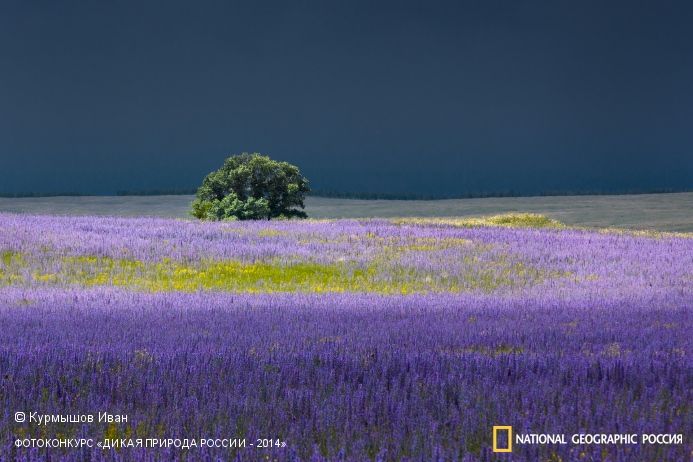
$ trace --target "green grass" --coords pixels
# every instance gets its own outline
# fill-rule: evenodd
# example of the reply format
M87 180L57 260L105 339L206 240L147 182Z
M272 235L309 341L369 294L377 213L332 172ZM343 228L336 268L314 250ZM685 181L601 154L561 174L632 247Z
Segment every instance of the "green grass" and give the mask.
M342 292L369 292L383 294L400 294L480 290L488 292L505 287L522 287L535 284L548 278L563 278L571 275L536 269L503 250L465 239L407 238L385 238L374 235L361 236L373 252L367 259L352 254L334 255L327 261L301 260L296 256L286 256L265 261L252 261L202 259L197 262L176 261L166 258L157 262L144 262L131 259L76 255L55 255L48 250L32 255L6 251L0 255L0 286L21 285L98 287L103 286L121 287L130 290L149 292L176 291L190 292L201 291L218 291L242 293L302 292L311 293ZM423 252L427 254L425 258L448 264L449 271L423 270L412 265L407 258ZM317 237L296 236L299 240L328 245L353 238L344 236L328 240Z
M12 265L0 269L0 286L19 285L42 285L94 287L99 286L121 287L144 292L178 291L191 292L201 290L260 293L285 292L371 292L383 294L400 294L447 291L454 292L479 289L489 291L500 287L535 282L546 277L556 277L518 263L484 262L476 258L466 258L459 263L466 268L461 275L451 276L422 271L395 264L384 265L376 262L363 266L348 262L322 264L311 262L279 263L245 263L238 261L203 261L196 265L167 261L148 263L125 259L89 257L65 257L61 259L58 271L41 271L22 255L16 255L11 259Z
M521 213L511 213L479 218L398 218L389 220L395 224L448 225L469 228L473 227L486 226L515 227L525 227L549 229L567 229L568 227L564 223L541 214Z

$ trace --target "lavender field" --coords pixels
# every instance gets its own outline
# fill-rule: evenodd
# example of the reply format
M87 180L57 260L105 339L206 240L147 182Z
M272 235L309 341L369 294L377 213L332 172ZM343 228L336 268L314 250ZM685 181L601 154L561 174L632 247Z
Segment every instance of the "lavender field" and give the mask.
M575 230L540 216L516 216L479 220L357 220L206 223L147 218L58 217L0 213L0 460L467 460L692 460L693 444L693 238L670 234ZM514 444L512 454L492 453L492 426L506 425L523 434L565 434L569 444ZM682 434L682 443L571 444L571 434ZM100 415L127 416L127 421L31 423L31 412L48 416ZM197 441L194 447L96 447L102 441ZM16 444L29 440L93 439L94 447L48 448ZM202 440L246 441L246 447L201 447ZM256 447L261 439L272 439L272 448Z

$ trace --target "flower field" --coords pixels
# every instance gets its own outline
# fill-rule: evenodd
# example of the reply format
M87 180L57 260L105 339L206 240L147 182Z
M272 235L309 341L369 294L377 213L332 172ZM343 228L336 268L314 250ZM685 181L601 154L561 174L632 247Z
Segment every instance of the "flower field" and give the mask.
M482 220L370 220L203 223L172 220L0 215L0 460L534 460L692 460L693 444L693 238L679 235L569 229L541 216L508 216ZM566 434L568 444L513 444L512 454L492 453L492 426L511 425L515 434ZM572 444L569 437L578 434L682 434L680 444L596 444ZM31 412L51 416L107 413L128 418L119 422L29 422ZM197 440L195 447L96 447L97 441ZM15 444L32 439L93 439L94 447L48 448ZM246 447L200 447L200 439L246 441ZM265 448L256 447L263 438L284 444ZM15 412L26 412L27 421L16 421Z

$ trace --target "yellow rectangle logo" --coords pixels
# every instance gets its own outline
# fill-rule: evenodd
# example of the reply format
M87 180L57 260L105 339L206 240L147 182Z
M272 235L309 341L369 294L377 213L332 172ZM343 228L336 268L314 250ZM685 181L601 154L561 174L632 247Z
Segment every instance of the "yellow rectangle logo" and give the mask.
M512 426L493 426L493 452L512 452ZM498 435L498 431L502 431L507 429L508 435L508 448L497 448Z

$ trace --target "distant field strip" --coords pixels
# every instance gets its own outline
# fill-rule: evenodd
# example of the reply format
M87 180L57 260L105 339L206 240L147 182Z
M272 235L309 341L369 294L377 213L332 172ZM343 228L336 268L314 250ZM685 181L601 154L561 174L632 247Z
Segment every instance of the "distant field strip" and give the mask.
M609 227L605 228L596 228L573 225L567 225L560 221L541 214L521 213L512 213L478 218L457 218L453 217L433 218L391 218L390 221L395 224L441 225L445 225L469 228L484 226L517 227L524 227L542 229L564 230L571 229L576 230L595 231L601 233L608 233L625 234L633 236L644 236L654 238L676 237L693 238L693 232L667 232L651 230L633 230Z
M356 218L439 217L479 217L513 213L533 213L545 215L571 226L676 232L693 232L693 193L674 193L670 194L648 194L629 196L510 197L506 198L460 199L426 201L360 200L307 197L305 210L310 218L324 219ZM169 196L130 196L19 198L0 198L0 212L81 216L87 215L133 217L151 217L193 219L188 213L194 196L173 195Z

